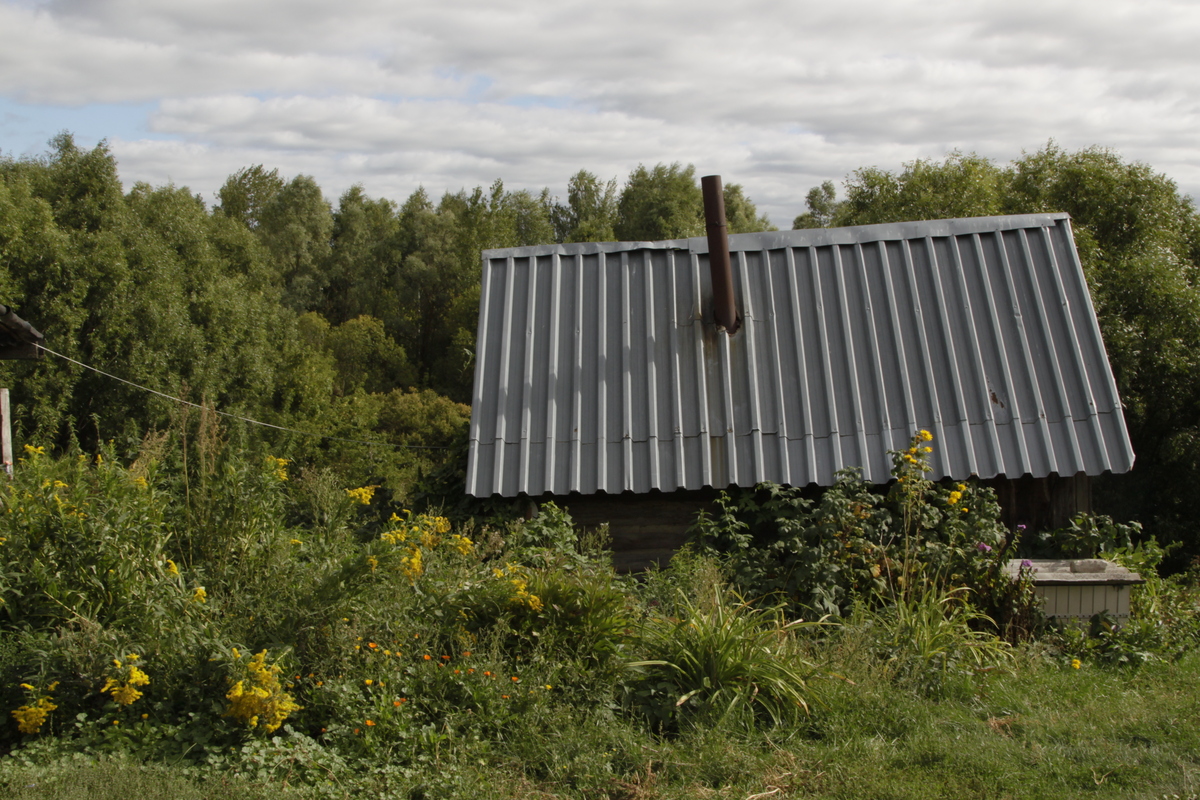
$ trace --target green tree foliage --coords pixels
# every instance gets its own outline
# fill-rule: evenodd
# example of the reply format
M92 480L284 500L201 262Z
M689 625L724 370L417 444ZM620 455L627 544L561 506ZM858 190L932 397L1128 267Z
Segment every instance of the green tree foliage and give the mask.
M704 234L703 197L692 165L684 167L677 162L669 165L658 164L651 170L640 164L630 175L619 199L615 233L620 241L652 241L700 236Z
M730 234L770 231L778 230L765 215L759 215L756 206L749 198L745 196L744 189L740 184L731 184L723 186L723 199L725 208L727 227Z
M285 185L264 204L259 215L259 224L255 229L273 257L285 304L297 311L313 308L319 301L328 282L325 263L328 259L333 228L332 211L314 180L308 176L298 176Z
M997 214L1065 211L1071 214L1079 251L1120 392L1138 461L1131 475L1113 479L1097 499L1118 516L1140 519L1164 541L1186 541L1188 554L1200 553L1188 500L1200 476L1200 250L1200 222L1191 199L1180 195L1176 183L1144 164L1127 162L1110 150L1091 148L1071 153L1052 143L1003 167L977 155L953 154L942 162L916 161L894 174L874 167L854 172L847 182L847 198L834 213L834 225Z
M284 187L284 182L279 176L277 168L267 171L261 164L239 170L228 178L218 193L220 201L214 210L243 223L252 230L259 226L263 210Z
M464 238L482 237L477 231L465 232L458 227L459 219L467 219L480 228L488 221L481 207L482 192L466 198L462 194L444 197L440 208L435 208L423 193L412 195L401 209L402 224L412 245L401 262L397 277L399 295L404 300L397 306L398 340L416 363L422 383L435 386L459 399L467 397L470 378L457 379L463 361L450 354L455 333L465 326L476 324L464 308L463 298L478 290L478 253L468 262Z
M651 170L640 164L629 177L619 199L614 230L620 241L651 241L705 236L703 192L696 178L694 165L681 166L678 162L668 165L659 163ZM729 184L722 187L728 232L732 234L772 230L777 230L765 216L760 216L754 203L747 198L741 185ZM576 178L586 175L594 181L588 173L580 173Z
M794 230L827 227L831 226L839 205L836 199L836 187L832 181L824 181L820 186L811 188L806 197L806 206L808 210L794 219L792 227Z
M615 178L603 184L594 174L582 169L568 181L568 201L566 205L556 204L550 212L557 242L602 242L615 240L614 226L617 213L617 182Z
M297 358L293 317L254 281L262 278L264 250L241 234L226 215L209 215L198 198L172 186L155 189L141 183L123 195L114 160L103 144L90 151L80 150L69 135L55 139L52 151L42 159L0 163L7 206L3 208L3 279L22 314L47 335L51 349L161 392L214 403L227 410L266 415L275 410L263 402L276 394L284 367ZM150 428L166 426L173 411L171 403L59 359L47 358L37 362L14 362L3 365L25 433L63 444L74 434L87 440L124 434L135 439Z
M919 160L906 164L901 172L894 173L875 167L856 170L847 182L848 197L832 217L833 225L855 225L907 220L919 220L993 215L1002 212L1001 198L1006 186L1005 173L990 160L974 154L953 153L942 162ZM818 208L827 207L823 198Z
M326 268L328 284L321 310L330 320L339 323L364 313L381 319L390 318L393 313L389 309L398 303L394 284L395 267L403 258L401 223L395 204L385 199L373 200L366 195L361 186L356 185L343 194L333 217L332 244Z
M336 395L349 395L357 392L378 393L414 385L415 373L402 347L387 334L381 321L366 315L362 315L332 328L317 312L307 312L302 318L308 340L329 353L335 366L334 391Z

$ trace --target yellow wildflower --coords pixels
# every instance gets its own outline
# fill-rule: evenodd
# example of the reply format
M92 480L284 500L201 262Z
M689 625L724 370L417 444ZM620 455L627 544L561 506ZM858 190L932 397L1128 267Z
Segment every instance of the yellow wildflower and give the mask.
M379 564L378 559L374 556L367 556L366 563L368 564L370 571L374 572Z
M42 697L33 703L20 706L11 713L17 721L19 732L26 734L35 734L39 732L50 712L56 709L57 705L53 703L49 697Z
M140 698L142 694L139 690L127 684L111 688L110 690L114 701L122 706L128 706Z
M169 575L175 576L179 576L179 571L177 566L173 560L168 559L167 564L167 571Z
M1071 667L1074 669L1080 669L1082 665L1081 659L1075 658L1071 662Z
M423 563L422 552L419 547L412 547L407 555L400 558L400 563L399 570L412 584L423 572Z
M197 587L194 591L192 601L198 603L206 603L207 599L207 594L204 587Z
M927 442L932 440L933 438L932 434L927 430L922 429L918 432L918 436L919 440Z
M118 705L127 706L137 701L144 694L135 687L148 685L151 681L147 674L139 668L131 665L128 669L125 676L108 677L100 693L110 693L113 699ZM119 665L120 662L114 660L114 664ZM138 658L135 654L132 659Z
M281 481L286 481L288 478L286 467L290 460L285 458L266 456L265 460L268 467L273 473L276 478Z
M372 485L351 489L345 489L346 493L354 501L367 506L371 503L375 490L380 487L376 485Z
M32 457L40 456L45 454L45 448L41 446L34 446L26 444L24 447L26 454Z
M267 651L263 650L254 656L245 666L246 678L235 682L225 697L231 704L224 714L245 723L253 729L262 724L263 730L269 733L274 732L292 712L301 708L282 687L278 679L281 669L278 664L267 665L266 661Z

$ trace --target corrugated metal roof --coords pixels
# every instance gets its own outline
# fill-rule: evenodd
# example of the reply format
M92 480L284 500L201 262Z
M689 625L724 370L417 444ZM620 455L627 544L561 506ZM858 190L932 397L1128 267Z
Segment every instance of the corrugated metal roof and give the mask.
M730 237L737 302L745 324L733 337L715 330L705 238L661 242L553 245L484 251L467 491L474 496L696 489L772 481L788 485L831 484L838 469L857 465L873 483L889 480L889 449L902 449L919 428L934 433L933 478L1126 472L1134 462L1118 396L1065 214L1039 214L736 235Z

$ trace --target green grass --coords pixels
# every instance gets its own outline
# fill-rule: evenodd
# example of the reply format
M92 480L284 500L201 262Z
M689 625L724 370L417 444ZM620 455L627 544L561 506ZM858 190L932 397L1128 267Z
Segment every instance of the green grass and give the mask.
M126 757L111 757L93 760L64 756L54 761L37 765L5 766L0 772L0 793L10 800L98 800L110 798L124 798L131 800L253 800L279 796L277 787L255 786L244 781L219 778L201 784L162 764L140 764Z
M897 691L864 675L861 683L830 686L827 715L814 723L814 738L795 751L829 765L829 782L822 796L899 798L920 797L991 798L1133 797L1192 796L1200 789L1200 733L1194 723L1200 716L1200 700L1192 690L1200 674L1200 661L1194 655L1177 664L1156 664L1136 671L1086 666L1078 670L1040 661L1035 653L1024 651L1025 660L1011 674L991 676L957 698L936 701Z
M434 759L400 769L380 763L365 771L360 763L346 763L321 785L286 784L286 769L255 780L252 756L209 768L138 764L133 758L94 757L90 762L70 753L70 740L48 741L0 762L0 793L7 797L70 800L97 797L223 798L236 796L361 797L625 798L629 800L764 797L861 798L1132 798L1195 797L1200 790L1200 657L1193 654L1174 664L1157 663L1134 670L1086 665L1076 671L1034 648L1020 649L1013 671L970 680L939 699L898 687L878 666L846 664L843 677L818 680L809 685L815 708L810 718L793 727L762 729L732 715L712 724L687 726L672 736L654 736L607 708L583 714L567 705L542 705L511 721L505 735L490 740L447 739ZM837 643L809 647L837 661Z

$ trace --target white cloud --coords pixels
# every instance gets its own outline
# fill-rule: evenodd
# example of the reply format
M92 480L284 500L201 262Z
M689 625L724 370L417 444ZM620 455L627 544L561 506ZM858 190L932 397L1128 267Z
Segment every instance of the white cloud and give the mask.
M1187 192L1200 193L1200 154L1192 147L1200 97L1200 6L1189 0L1010 0L1004 3L954 0L844 0L841 4L766 0L737 3L621 0L452 0L399 4L391 0L210 0L201 4L159 0L0 0L0 94L17 103L70 106L104 103L157 106L146 122L160 140L113 139L125 175L158 183L170 177L210 194L231 171L252 162L315 175L331 195L358 181L373 195L398 197L423 183L432 193L504 179L508 186L562 190L578 168L621 178L638 162L683 161L738 182L783 226L800 211L807 187L862 166L899 167L902 161L963 149L1006 161L1053 138L1067 148L1110 145L1175 177Z

